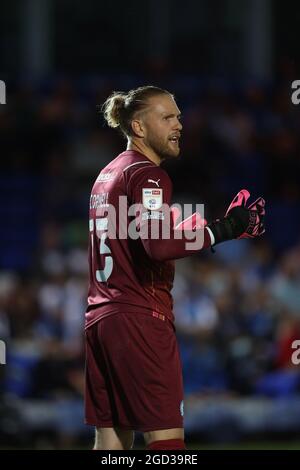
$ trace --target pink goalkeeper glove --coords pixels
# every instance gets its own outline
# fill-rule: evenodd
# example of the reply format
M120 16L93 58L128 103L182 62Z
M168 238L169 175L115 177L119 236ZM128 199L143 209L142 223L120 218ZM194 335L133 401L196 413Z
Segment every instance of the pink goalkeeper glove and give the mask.
M249 190L242 189L235 197L227 210L224 218L215 220L207 226L212 232L214 239L213 245L230 239L253 238L260 236L265 232L264 224L265 206L265 201L261 196L249 206L245 205L250 196Z
M240 209L248 212L248 221L245 217L244 231L237 237L235 237L239 239L244 238L254 238L262 235L265 231L264 224L265 208L265 201L261 196L257 199L251 204L247 207L247 202L250 196L250 192L244 189L237 194L231 203L226 212L225 217L239 217L239 213Z

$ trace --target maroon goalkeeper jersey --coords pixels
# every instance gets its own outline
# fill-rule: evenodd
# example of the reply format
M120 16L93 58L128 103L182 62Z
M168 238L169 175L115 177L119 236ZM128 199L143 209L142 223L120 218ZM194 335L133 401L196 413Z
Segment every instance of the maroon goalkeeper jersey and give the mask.
M146 238L140 237L128 237L127 233L131 224L135 224L142 231L145 226L149 227L155 218L157 223L167 225L163 206L171 204L172 186L170 179L165 171L139 152L129 150L122 153L101 171L92 189L90 200L89 223L90 234L89 245L89 268L90 280L86 318L86 327L90 326L102 318L121 312L135 313L139 312L174 320L172 309L173 305L171 293L174 275L174 260L200 250L186 250L186 239L174 240L174 230L168 239L163 239L159 236ZM136 219L127 209L134 204L140 204L140 219ZM210 246L210 236L205 233L203 246Z

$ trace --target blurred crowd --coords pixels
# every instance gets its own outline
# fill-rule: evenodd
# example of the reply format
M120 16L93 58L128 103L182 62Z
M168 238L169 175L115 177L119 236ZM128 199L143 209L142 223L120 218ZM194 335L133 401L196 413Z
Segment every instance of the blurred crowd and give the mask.
M299 267L300 255L300 246L293 248L275 262L269 247L264 242L256 244L242 242L237 250L233 241L223 246L213 255L199 257L185 264L181 262L174 289L176 321L184 367L185 389L187 394L204 395L208 393L234 394L234 396L259 395L276 398L292 396L300 392L300 369L292 361L292 343L300 337L300 271Z
M200 398L209 394L225 397L251 396L284 397L294 396L300 393L300 369L291 360L293 340L300 339L300 208L299 110L291 104L288 82L265 84L256 81L237 83L188 77L172 77L155 83L174 92L183 115L182 159L165 164L174 185L174 202L204 203L207 220L222 215L233 196L242 188L248 188L254 197L263 195L267 202L266 235L259 241L230 242L218 246L215 253L207 251L178 262L174 291L176 325L182 356L186 395ZM83 332L87 285L88 200L93 181L102 167L124 149L125 141L113 131L105 127L97 108L114 89L126 90L144 83L143 77L120 76L72 81L65 78L37 84L15 84L8 96L8 104L0 108L1 190L0 305L0 338L7 343L7 365L0 367L0 437L26 445L29 439L52 435L57 446L71 445L78 439L90 438L91 430L84 427L82 410L84 361Z

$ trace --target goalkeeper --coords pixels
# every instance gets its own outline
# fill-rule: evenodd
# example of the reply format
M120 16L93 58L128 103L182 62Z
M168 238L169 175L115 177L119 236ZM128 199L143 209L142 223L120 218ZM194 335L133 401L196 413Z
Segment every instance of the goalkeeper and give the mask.
M171 291L174 277L174 260L231 239L254 238L264 234L265 201L260 197L248 206L249 194L248 190L240 190L221 219L207 223L197 212L182 222L176 210L169 211L172 195L172 185L167 173L159 166L163 160L178 158L182 128L180 112L172 94L160 88L145 86L126 93L114 92L104 104L104 115L109 126L121 130L127 140L127 149L119 155L100 172L92 189L89 217L90 240L89 251L90 283L86 316L86 372L85 411L86 423L96 427L95 450L131 449L135 431L142 432L148 450L185 449L183 419L184 415L182 369L175 332ZM126 214L125 224L129 234L133 219L138 236L121 237L124 223L118 215L113 224L110 211L112 207L120 214L120 201L125 197L129 206L139 205L138 218ZM109 229L113 225L117 236L111 236ZM153 225L157 228L156 236L152 236ZM161 234L168 233L167 239Z

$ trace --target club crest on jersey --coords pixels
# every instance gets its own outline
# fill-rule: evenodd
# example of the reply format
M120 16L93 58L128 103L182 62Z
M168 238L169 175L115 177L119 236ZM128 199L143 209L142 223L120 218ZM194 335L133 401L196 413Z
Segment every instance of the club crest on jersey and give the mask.
M151 210L157 210L161 208L163 199L163 189L143 188L142 190L142 199L143 205L146 209Z

